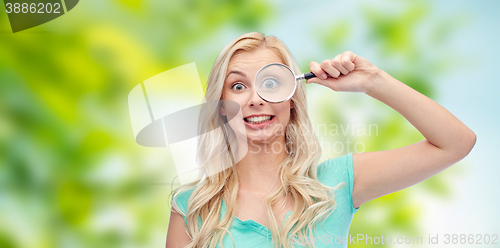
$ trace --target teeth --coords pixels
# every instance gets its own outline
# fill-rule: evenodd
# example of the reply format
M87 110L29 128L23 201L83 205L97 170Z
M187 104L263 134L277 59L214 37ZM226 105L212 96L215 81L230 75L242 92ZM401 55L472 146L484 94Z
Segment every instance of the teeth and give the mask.
M260 116L256 117L252 117L246 118L244 119L249 123L253 124L258 123L266 122L270 120L272 116Z

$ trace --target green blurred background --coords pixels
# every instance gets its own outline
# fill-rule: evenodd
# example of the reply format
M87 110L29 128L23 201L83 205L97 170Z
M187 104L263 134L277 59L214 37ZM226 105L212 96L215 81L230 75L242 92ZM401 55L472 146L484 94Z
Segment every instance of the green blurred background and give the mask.
M46 24L13 34L4 7L0 7L0 247L164 247L169 218L171 183L176 174L169 148L146 148L135 144L128 110L127 95L137 84L163 71L195 61L202 81L206 82L211 66L222 47L240 34L253 31L276 36L286 42L304 72L311 60L323 61L348 49L367 59L396 78L440 103L475 131L478 137L476 147L466 159L436 176L417 185L364 204L355 215L350 231L352 235L423 237L423 245L377 245L381 247L426 247L428 235L463 234L500 235L498 164L492 155L498 152L499 90L497 71L500 39L500 2L496 1L261 1L238 1L89 0L81 2L70 12ZM334 92L317 85L307 85L310 115L314 125L377 125L377 133L337 135L318 130L322 144L362 142L357 151L368 151L392 149L421 140L422 136L398 113L366 95ZM353 152L353 147L341 149L324 148L323 159ZM475 245L456 245L453 247L467 247ZM359 244L348 247L369 247Z

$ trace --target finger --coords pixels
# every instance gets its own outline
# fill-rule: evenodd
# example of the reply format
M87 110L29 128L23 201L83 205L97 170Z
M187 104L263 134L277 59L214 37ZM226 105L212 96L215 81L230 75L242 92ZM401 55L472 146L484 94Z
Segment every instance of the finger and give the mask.
M335 56L331 61L332 66L334 67L344 75L348 74L349 72L341 63L341 54Z
M355 62L356 56L356 55L350 51L345 51L347 52L342 53L340 61L341 61L341 65L349 71L353 71L355 67L354 60Z
M331 77L336 78L340 75L340 71L333 67L331 60L324 60L321 64L321 68L331 76Z
M307 80L306 81L307 84L311 84L312 83L321 85L325 86L326 80L320 79L322 78L314 77L316 78L312 78Z
M313 61L311 61L309 65L310 71L315 74L318 78L325 79L327 78L327 74L326 73L317 62Z
M308 84L313 83L317 84L330 88L335 91L337 91L340 89L339 80L340 79L333 78L329 78L325 80L323 80L319 78L312 78L306 81Z

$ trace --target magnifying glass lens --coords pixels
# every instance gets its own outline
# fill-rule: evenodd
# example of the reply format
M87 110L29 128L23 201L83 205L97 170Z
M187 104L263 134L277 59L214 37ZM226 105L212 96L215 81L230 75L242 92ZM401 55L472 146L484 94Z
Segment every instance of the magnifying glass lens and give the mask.
M271 64L262 68L259 72L256 77L255 84L256 90L260 97L269 102L282 102L291 98L295 91L296 83L295 77L293 73L289 68L284 65L280 64Z

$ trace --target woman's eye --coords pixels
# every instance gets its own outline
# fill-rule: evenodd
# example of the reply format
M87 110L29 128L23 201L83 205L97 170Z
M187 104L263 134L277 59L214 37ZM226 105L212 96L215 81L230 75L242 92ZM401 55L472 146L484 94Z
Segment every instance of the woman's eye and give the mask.
M244 85L240 83L237 83L233 85L232 88L233 89L239 91L245 89L245 86Z
M266 78L261 84L259 88L265 89L266 90L270 90L274 89L280 85L278 84L280 84L278 80L274 78Z
M264 87L269 89L270 88L274 88L276 84L277 83L273 80L267 80L265 81L264 82Z

